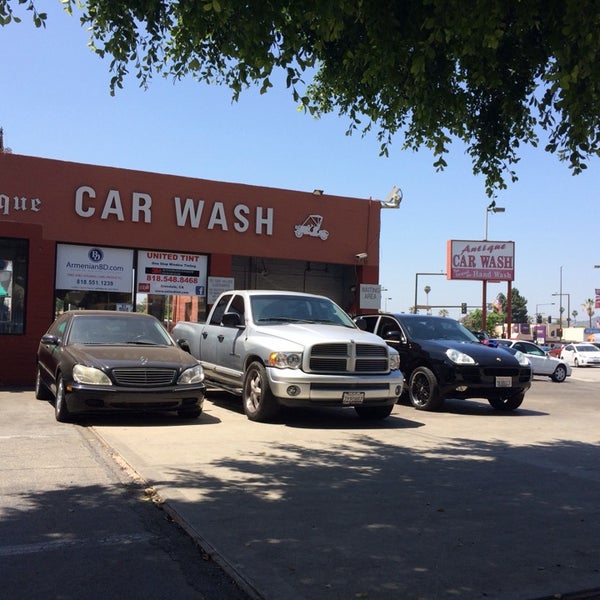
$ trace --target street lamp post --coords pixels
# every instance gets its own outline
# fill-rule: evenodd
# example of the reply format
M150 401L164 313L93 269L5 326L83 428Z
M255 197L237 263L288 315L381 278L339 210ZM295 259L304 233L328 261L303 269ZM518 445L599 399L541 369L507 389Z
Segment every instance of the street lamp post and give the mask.
M482 280L482 331L485 331L487 326L487 280ZM504 213L506 208L497 206L495 200L486 207L485 216L485 232L484 241L487 241L488 237L488 216L490 212L497 213ZM511 299L507 299L509 303Z
M539 306L555 305L556 303L554 302L550 302L552 303L544 303L536 304L536 319L539 314L540 316L539 310Z
M502 213L506 211L505 207L497 207L494 200L491 204L486 207L485 218L485 235L484 240L488 240L488 216L490 212L497 213Z
M418 283L418 279L420 275L424 275L433 276L431 275L440 276L444 276L448 275L444 272L419 272L415 274L415 280L414 301L413 310L414 314L417 314L417 305Z
M553 293L552 296L567 296L568 305L567 308L567 327L570 327L570 293L563 292L561 293ZM562 328L562 314L564 307L562 306L562 297L559 301L561 305L559 308L559 312L560 318L559 318L561 330Z

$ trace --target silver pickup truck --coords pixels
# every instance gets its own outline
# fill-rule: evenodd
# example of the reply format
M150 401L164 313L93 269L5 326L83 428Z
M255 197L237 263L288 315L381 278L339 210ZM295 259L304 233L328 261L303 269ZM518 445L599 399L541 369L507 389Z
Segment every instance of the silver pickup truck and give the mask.
M242 396L245 413L251 421L268 421L274 417L281 406L352 406L361 418L380 419L389 416L403 389L403 375L400 370L398 353L377 336L359 329L343 310L327 297L295 292L243 290L223 293L213 306L206 323L178 322L172 332L179 344L202 362L207 384Z

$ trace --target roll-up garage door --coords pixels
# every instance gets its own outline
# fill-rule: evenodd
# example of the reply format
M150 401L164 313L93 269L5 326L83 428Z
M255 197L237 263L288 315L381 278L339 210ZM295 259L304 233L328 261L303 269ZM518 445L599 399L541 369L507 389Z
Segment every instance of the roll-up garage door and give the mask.
M299 291L327 296L333 300L346 310L351 307L354 296L355 275L354 266L315 262L235 256L232 262L233 275L237 289L255 289Z

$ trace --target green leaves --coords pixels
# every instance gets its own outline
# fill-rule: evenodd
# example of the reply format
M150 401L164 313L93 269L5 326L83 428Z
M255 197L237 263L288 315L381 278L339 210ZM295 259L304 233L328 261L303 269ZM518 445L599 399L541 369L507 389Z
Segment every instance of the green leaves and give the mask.
M0 0L0 26L4 26L12 23L20 23L22 19L16 15L15 15L11 6L10 0ZM24 5L26 10L32 13L32 19L36 27L44 27L47 19L47 14L37 12L34 1L32 0L16 0L19 6ZM13 6L15 3L13 0Z
M600 155L600 8L596 0L549 2L545 0L471 0L424 0L372 3L354 0L177 0L60 0L68 13L79 9L81 23L90 30L90 48L101 57L110 56L111 93L122 87L130 71L144 88L156 74L177 79L191 76L200 81L230 86L234 101L251 84L265 94L274 85L276 70L282 69L284 82L300 109L316 117L333 111L349 119L348 134L368 135L375 130L382 155L389 155L392 143L400 143L400 149L430 148L434 153L433 168L441 171L448 165L451 142L459 140L465 144L476 175L483 175L488 196L517 178L518 151L523 144L537 145L540 132L547 132L546 150L565 162L575 175L586 169L589 158ZM0 0L0 25L21 20L13 11L20 7L32 12L34 25L44 26L46 13L36 13L34 0Z

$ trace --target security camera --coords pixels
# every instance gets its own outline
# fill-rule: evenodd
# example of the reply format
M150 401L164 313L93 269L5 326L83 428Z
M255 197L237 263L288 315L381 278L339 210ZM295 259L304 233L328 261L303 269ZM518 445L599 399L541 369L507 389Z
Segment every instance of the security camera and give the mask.
M381 204L382 208L399 208L401 201L402 203L403 195L401 190L398 186L393 186L385 201L382 201Z
M365 260L368 258L368 254L366 253L358 253L354 256L357 261L360 260Z

